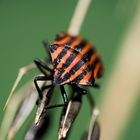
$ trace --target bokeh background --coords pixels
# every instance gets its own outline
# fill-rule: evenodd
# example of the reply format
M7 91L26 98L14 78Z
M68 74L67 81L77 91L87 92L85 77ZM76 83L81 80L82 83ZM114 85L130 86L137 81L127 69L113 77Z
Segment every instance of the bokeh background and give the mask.
M48 0L34 1L30 0L26 1L21 1L15 0L11 1L5 0L0 0L0 80L0 125L4 113L3 108L7 98L10 90L15 79L19 68L28 64L32 62L34 58L39 58L43 59L47 55L44 49L42 44L42 40L47 39L51 44L57 32L63 31L67 31L72 16L76 5L78 0L73 0L69 1L63 0L58 1L56 0ZM97 105L102 104L100 103L104 97L104 90L107 84L116 62L116 58L119 52L123 38L135 14L138 5L138 1L124 0L125 1L117 0L93 0L89 8L88 12L81 29L80 34L88 39L93 41L100 53L105 66L105 77L98 81L101 86L101 90L90 89L93 93L93 95ZM70 135L70 140L79 140L84 131L89 127L87 123L90 118L90 108L86 96L84 96L83 101L82 108L78 117L75 122ZM126 128L121 135L119 140L125 140L140 139L140 135L139 131L140 127L140 111L139 107L140 96L139 96L135 105L134 104L133 113L134 113ZM44 138L44 139L55 140L57 139L57 135L59 118L61 111L61 109L55 109L50 111L54 113L52 122L49 130ZM35 109L32 114L21 129L14 139L15 140L23 139L25 132L33 119L35 114ZM25 77L21 83L19 87L26 81L36 73L36 71L34 71ZM53 93L57 95L57 92Z

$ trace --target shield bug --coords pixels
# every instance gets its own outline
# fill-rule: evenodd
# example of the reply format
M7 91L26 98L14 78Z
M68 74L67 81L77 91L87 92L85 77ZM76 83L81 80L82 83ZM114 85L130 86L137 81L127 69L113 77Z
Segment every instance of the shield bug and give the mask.
M43 74L43 76L37 76L34 80L35 85L37 90L39 94L40 99L42 99L42 92L38 85L38 81L43 81L52 80L52 84L53 86L58 85L60 85L60 88L64 102L64 104L49 106L47 107L50 108L62 106L68 103L68 99L64 87L65 84L68 84L73 88L77 89L83 93L84 95L87 91L82 88L78 86L80 85L91 86L96 86L95 82L98 78L102 77L104 71L103 69L103 65L101 61L98 53L94 46L93 47L92 43L86 40L80 36L73 36L67 33L61 32L60 33L56 35L54 42L50 45L47 44L49 43L44 43L45 48L48 49L51 57L51 61L53 66L53 68L48 67L46 63L38 59L35 59L34 61L36 65ZM50 75L47 74L46 71L50 72Z

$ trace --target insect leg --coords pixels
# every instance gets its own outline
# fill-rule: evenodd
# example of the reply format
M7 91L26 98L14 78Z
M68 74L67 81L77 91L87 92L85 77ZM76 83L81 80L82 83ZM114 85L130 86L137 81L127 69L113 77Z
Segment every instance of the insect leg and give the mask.
M63 85L60 85L61 94L63 98L64 104L68 105L67 104L68 102L68 98L65 90Z
M68 102L68 98L65 90L63 85L60 85L61 94L63 98L64 104L51 105L46 108L49 109L59 107L67 106Z
M36 78L35 76L34 83L39 95L39 98L42 99L43 98L42 93L42 91L38 85L37 81L41 81L52 80L52 77L42 76L37 76Z
M44 91L44 90L49 88L52 87L52 84L48 85L46 85L41 88L42 91Z
M68 133L71 128L71 127L73 124L80 110L82 101L82 95L80 94L76 94L76 96L73 96L68 103L68 105L63 108L60 119L60 123L58 135L58 139L60 140L64 140L65 138L65 140L69 137L67 137L69 133Z
M54 85L51 84L47 85L41 87L41 92L45 92L43 91L50 88ZM39 105L39 100L40 102L39 97L36 102L36 105Z
M47 66L48 65L39 59L35 59L34 62L38 68L44 75L48 75L45 70L50 71L48 72L53 72L53 70Z
M84 89L76 85L72 85L73 90L77 92L78 93L82 93L82 95L83 95L87 94L87 90Z
M33 69L34 69L37 67L33 64L35 63L32 63L19 69L18 75L11 90L8 98L4 107L4 111L9 102L15 90L22 78L25 74Z
M48 109L52 109L58 107L62 107L66 104L59 104L55 105L51 105L46 108Z
M100 85L95 83L93 86L98 89L100 88Z

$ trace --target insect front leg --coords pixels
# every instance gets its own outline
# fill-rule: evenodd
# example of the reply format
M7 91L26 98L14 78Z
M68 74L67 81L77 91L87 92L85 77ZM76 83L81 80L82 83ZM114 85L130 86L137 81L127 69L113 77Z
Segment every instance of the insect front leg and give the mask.
M47 71L52 73L54 71L48 66L47 65L47 64L43 62L43 61L39 59L35 59L34 62L38 68L43 74L48 76L49 75L45 72Z
M47 108L51 98L53 92L54 86L51 84L53 82L49 80L47 81L46 81L45 85L41 86L44 87L42 91L43 95L42 93L42 98L40 101L38 98L38 106L37 104L38 107L35 119L35 124L38 125L45 119L43 118L47 116ZM50 81L51 83L49 83Z

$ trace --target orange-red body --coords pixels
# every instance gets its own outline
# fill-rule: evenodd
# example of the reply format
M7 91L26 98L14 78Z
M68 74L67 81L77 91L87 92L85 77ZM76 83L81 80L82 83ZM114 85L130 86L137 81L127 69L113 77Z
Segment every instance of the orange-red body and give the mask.
M97 79L103 75L103 65L99 57L99 55L97 51L90 41L89 42L81 37L79 36L72 36L66 33L59 33L56 37L56 38L52 45L49 46L51 54L53 66L54 66L54 83L56 84L60 84L60 85L69 83L72 84L90 85L94 85L96 79Z

